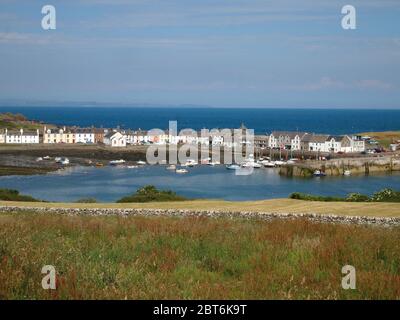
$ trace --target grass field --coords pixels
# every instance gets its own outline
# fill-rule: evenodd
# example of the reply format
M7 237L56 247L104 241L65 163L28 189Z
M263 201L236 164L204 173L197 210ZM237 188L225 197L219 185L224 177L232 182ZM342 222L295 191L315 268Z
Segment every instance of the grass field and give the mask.
M386 148L388 148L390 144L396 141L400 140L400 131L385 131L383 132L369 132L363 133L360 135L365 136L369 136L374 139L378 141L380 144Z
M287 213L305 213L332 214L354 216L374 216L391 217L400 216L400 203L382 203L378 202L372 203L342 202L330 202L306 201L291 199L272 199L274 200L250 201L244 201L238 202L218 200L199 200L172 202L140 203L89 203L85 204L77 203L48 203L20 202L0 201L0 206L51 207L80 208L145 208L168 209L185 209L230 211L245 211Z
M97 217L18 213L8 214L0 212L0 299L236 299L400 299L400 228L389 228L319 224L301 220L271 222L197 218L136 217L123 218L115 216ZM44 290L41 286L41 268L45 265L53 265L57 272L57 290ZM348 263L356 268L356 290L344 290L341 286L341 267Z

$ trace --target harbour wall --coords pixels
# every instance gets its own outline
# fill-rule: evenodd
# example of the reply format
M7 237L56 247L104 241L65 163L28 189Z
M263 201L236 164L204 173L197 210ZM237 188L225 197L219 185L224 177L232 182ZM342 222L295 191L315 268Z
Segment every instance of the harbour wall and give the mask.
M400 156L387 156L371 158L372 157L358 158L352 158L334 159L323 161L308 160L295 164L281 166L279 173L282 175L290 177L294 176L297 177L312 177L315 170L319 170L323 172L328 176L336 176L343 175L346 170L350 171L352 175L376 173L388 173L396 171L400 171Z

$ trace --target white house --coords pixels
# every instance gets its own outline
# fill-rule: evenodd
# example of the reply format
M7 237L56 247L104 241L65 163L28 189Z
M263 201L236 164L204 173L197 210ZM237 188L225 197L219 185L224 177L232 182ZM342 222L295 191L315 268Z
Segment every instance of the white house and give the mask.
M295 132L279 131L275 131L270 134L269 139L269 147L272 148L277 148L291 150L301 150L301 144L302 138L308 133L302 132Z
M360 136L353 135L351 138L352 150L352 152L361 152L365 151L365 140Z
M301 149L305 151L324 152L331 152L336 153L341 152L346 153L357 152L361 152L365 150L365 143L360 137L356 136L351 137L347 135L336 136L332 135L310 134L306 134L303 138L301 142Z
M104 144L113 147L126 147L127 143L127 136L118 131L111 131L104 136Z
M75 143L81 143L88 144L95 143L95 133L94 129L86 128L79 128L74 130L75 138Z
M301 150L307 151L320 152L327 152L327 146L326 142L329 137L329 135L314 134L307 134L302 138L301 143Z
M76 141L75 133L65 127L61 128L51 129L44 127L43 138L43 143L47 144L60 143L74 144Z
M25 131L22 129L14 131L8 131L6 128L5 133L5 143L14 144L30 144L39 143L39 130L33 131Z

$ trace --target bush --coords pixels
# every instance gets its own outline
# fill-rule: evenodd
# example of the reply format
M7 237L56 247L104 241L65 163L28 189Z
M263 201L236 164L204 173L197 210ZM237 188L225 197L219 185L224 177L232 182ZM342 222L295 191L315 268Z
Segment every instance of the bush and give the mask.
M96 203L98 202L97 199L93 198L84 198L80 199L74 202L79 203Z
M307 194L296 192L291 194L288 198L294 199L310 201L336 201L359 202L400 202L400 192L390 189L384 189L380 191L375 193L371 198L366 195L361 194L357 193L351 193L345 198L326 196L319 196Z
M38 200L30 196L24 195L20 195L18 190L8 189L0 189L0 200L7 201L19 201L34 202L38 202L41 200Z
M332 201L344 201L345 199L337 197L327 196L319 196L302 193L296 192L290 195L289 198L294 199L310 201L323 201L327 202Z
M375 193L374 194L371 199L371 201L378 202L400 202L400 192L398 192L388 188L387 188Z
M118 200L117 203L124 203L137 202L141 203L146 202L152 202L175 201L182 201L187 200L186 198L178 195L175 192L168 190L165 191L156 189L153 185L149 185L144 187L137 190L136 193L129 196L124 197Z
M358 193L351 193L347 195L346 201L353 202L366 202L370 200L370 198L366 195L365 195Z

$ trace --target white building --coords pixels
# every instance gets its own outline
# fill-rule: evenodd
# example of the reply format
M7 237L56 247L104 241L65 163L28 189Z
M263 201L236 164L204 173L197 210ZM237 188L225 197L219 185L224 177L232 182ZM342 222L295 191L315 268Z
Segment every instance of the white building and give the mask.
M94 129L86 128L79 128L74 130L75 138L75 143L91 144L95 143L95 133Z
M12 144L34 144L39 143L39 130L33 131L25 131L22 129L14 131L8 131L6 128L4 137L5 139L5 143Z
M104 136L104 144L113 147L126 147L127 143L127 136L118 131L111 131Z
M353 135L351 138L352 150L352 152L361 152L365 151L365 141L361 136L357 136Z
M306 134L301 141L301 150L307 151L320 152L346 153L361 152L365 150L365 143L360 137L356 136L351 137L347 135L336 136L330 135Z
M301 144L302 138L308 133L302 132L295 132L279 131L275 131L270 134L269 139L269 147L272 148L277 148L291 150L301 150Z
M45 144L64 143L68 144L72 144L76 143L75 133L65 127L61 128L50 129L45 127L44 126L43 139L43 143Z

